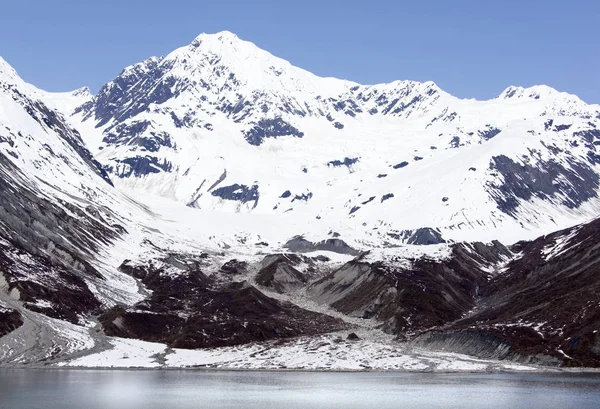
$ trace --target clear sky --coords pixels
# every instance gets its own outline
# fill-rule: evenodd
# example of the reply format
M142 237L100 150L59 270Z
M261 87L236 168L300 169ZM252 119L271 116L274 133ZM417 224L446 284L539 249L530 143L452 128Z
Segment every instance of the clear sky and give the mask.
M460 97L486 99L494 97L509 85L547 84L559 90L575 93L588 103L600 103L600 0L436 0L395 1L391 0L280 0L213 0L209 1L195 0L5 0L0 7L0 55L12 65L26 81L49 91L64 91L87 85L94 91L115 76L126 66L154 55L165 55L176 48L188 44L200 33L228 30L270 52L318 75L339 77L366 84L392 81L397 79L432 80L445 90Z

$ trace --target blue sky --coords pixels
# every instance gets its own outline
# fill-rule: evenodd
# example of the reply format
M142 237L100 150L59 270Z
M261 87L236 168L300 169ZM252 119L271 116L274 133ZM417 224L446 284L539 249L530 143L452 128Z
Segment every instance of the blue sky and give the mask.
M600 103L600 2L589 0L558 1L520 0L385 1L323 0L276 1L268 0L243 1L133 0L76 1L70 0L8 0L2 3L0 14L0 54L28 81L41 88L53 91L64 91L87 85L94 91L118 74L123 67L154 55L164 55L176 48L189 43L200 33L228 30L268 51L318 75L339 77L363 83L387 82L398 79L433 80L442 88L458 97L493 98L509 85L529 86L542 83L578 95L586 102Z

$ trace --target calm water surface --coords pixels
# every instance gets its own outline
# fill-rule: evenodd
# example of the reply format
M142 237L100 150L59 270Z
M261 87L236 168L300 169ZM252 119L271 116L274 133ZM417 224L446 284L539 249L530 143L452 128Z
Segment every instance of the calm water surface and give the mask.
M514 408L519 409L546 408L600 408L600 375L484 374L331 373L284 372L151 371L23 370L0 369L0 408L25 409L143 408L147 409L162 408L276 408L280 409L311 408L477 408Z

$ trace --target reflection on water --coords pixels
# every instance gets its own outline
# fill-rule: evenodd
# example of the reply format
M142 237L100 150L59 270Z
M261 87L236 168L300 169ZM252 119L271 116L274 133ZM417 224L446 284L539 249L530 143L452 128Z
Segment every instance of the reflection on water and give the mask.
M428 408L600 408L600 374L575 375L555 374L548 375L532 374L441 374L265 372L155 371L22 370L0 369L0 408L22 409L142 408L146 409L163 408L274 408L283 409L306 408Z

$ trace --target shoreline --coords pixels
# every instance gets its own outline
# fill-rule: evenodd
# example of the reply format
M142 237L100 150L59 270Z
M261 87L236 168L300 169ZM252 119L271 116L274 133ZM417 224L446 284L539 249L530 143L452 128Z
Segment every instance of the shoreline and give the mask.
M441 375L448 374L479 374L483 375L504 374L531 374L544 375L563 374L581 375L585 374L600 375L600 368L594 368L534 367L530 367L533 369L522 370L507 368L490 369L480 370L428 370L364 369L322 369L300 368L232 368L197 366L177 367L134 367L98 366L94 367L76 366L64 366L50 365L46 366L34 365L22 365L18 366L0 366L0 370L7 370L11 369L20 370L27 370L104 371L163 371L218 372L254 372L277 373L371 373L394 374L437 374Z

